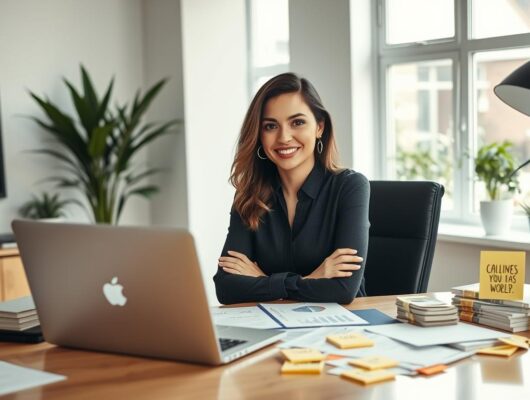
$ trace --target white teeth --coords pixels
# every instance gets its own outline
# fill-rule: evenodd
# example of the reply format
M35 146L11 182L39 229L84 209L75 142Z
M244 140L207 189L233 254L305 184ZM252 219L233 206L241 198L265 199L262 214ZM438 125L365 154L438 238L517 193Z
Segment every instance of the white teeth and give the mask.
M291 148L287 149L277 150L280 154L285 155L293 153L298 149L296 148Z

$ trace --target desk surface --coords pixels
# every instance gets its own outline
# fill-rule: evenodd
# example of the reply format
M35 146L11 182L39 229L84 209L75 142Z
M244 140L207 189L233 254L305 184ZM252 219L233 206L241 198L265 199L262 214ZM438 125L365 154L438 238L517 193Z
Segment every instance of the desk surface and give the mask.
M324 373L319 376L282 376L279 372L282 360L277 347L271 346L224 367L212 367L61 348L47 344L29 345L0 343L0 360L68 376L66 381L16 393L4 398L29 399L155 399L159 398L198 399L334 399L338 398L359 399L459 399L463 400L506 399L530 399L530 353L520 351L508 359L491 356L474 356L453 365L444 373L427 378L398 376L395 381L373 385L365 387ZM354 309L376 308L395 317L395 296L383 296L357 299L347 308ZM438 294L443 298L447 300L448 294ZM523 334L530 337L530 331Z

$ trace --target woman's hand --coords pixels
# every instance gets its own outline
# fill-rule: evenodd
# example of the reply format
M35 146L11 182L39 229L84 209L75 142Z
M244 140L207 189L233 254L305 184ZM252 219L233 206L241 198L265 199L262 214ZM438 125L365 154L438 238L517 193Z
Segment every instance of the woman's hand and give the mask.
M305 279L313 279L347 277L351 276L353 271L361 268L360 264L351 264L354 263L359 263L363 261L363 257L356 256L357 252L356 250L347 248L338 249L323 261L321 265L310 274L302 278Z
M254 277L267 276L259 267L256 262L251 262L245 254L244 254L233 251L227 251L230 256L220 257L219 260L219 266L227 273L250 276Z

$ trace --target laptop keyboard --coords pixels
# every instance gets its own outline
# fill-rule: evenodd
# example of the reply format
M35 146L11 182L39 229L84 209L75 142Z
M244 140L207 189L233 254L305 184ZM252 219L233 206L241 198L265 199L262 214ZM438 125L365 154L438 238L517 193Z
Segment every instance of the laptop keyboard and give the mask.
M236 346L248 342L245 340L230 339L224 338L219 338L219 340L221 347L221 351L224 351Z

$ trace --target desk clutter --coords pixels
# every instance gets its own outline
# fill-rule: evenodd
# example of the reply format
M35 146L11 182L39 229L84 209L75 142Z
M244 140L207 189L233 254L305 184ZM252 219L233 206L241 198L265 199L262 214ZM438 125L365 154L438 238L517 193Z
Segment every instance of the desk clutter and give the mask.
M397 319L402 322L407 322L422 326L439 326L456 324L458 321L458 313L457 308L453 305L449 305L431 296L425 295L412 295L410 296L398 296L396 300L397 310Z
M452 302L457 308L460 320L466 321L512 332L520 332L530 330L530 285L524 284L524 290L525 296L523 300L495 300L479 299L479 283L462 286L452 288L453 297Z
M0 330L21 331L40 325L35 305L31 296L27 296L7 301L0 302Z
M37 343L43 341L42 334L40 330L40 324L35 305L31 296L27 296L7 301L0 302L0 341L20 342Z

